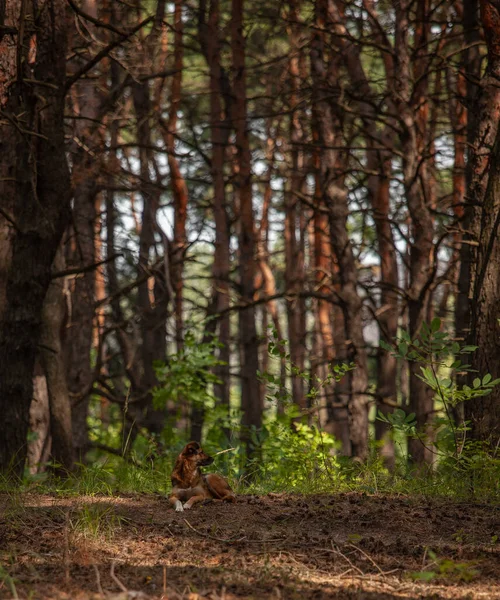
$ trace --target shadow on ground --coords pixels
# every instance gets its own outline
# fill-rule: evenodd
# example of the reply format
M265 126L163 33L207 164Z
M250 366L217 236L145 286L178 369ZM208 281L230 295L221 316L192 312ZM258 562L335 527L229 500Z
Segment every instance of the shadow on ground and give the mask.
M13 496L0 495L0 598L75 599L121 598L131 598L140 591L146 598L170 600L232 599L352 599L441 598L500 599L500 525L500 507L443 501L348 494L305 496L273 494L264 497L244 496L234 505L208 504L177 514L162 497L144 495L65 498L31 494Z

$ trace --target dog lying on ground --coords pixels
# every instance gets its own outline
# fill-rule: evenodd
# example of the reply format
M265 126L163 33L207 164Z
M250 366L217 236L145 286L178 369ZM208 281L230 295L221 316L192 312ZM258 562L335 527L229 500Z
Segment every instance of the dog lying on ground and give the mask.
M178 456L171 476L172 490L169 501L174 506L176 511L181 512L186 509L191 509L194 504L206 500L211 500L231 502L236 502L236 496L227 482L222 476L212 473L204 475L200 472L200 467L207 466L214 462L213 458L204 453L199 443L195 442L189 442Z

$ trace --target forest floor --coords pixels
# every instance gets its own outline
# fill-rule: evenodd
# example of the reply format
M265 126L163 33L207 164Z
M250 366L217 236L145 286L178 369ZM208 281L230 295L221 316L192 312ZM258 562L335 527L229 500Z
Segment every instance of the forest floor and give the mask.
M163 497L142 495L71 497L19 493L0 495L0 599L15 598L82 600L147 598L168 600L299 599L330 599L469 598L500 599L500 507L432 499L355 494L239 496L237 505L205 504L177 514Z

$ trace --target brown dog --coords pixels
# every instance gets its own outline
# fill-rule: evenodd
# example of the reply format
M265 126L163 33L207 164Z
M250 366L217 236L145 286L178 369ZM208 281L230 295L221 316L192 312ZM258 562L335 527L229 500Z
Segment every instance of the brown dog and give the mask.
M214 459L203 452L201 446L196 442L189 442L178 456L171 476L172 490L169 500L177 512L181 512L186 509L191 509L195 503L210 499L222 501L235 502L236 496L225 479L220 475L211 473L204 475L200 472L200 467L212 464Z

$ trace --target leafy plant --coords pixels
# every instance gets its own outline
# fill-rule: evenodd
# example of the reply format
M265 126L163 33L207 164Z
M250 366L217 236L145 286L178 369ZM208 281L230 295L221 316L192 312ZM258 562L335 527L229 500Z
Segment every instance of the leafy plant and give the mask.
M431 561L424 570L410 573L410 578L416 581L428 582L435 579L451 581L469 582L479 575L479 571L475 567L474 563L468 562L458 562L448 558L439 558L435 552L429 549L427 553Z
M184 402L190 405L197 404L201 406L205 405L207 401L213 400L209 386L219 381L212 369L218 365L224 364L215 357L216 350L221 344L214 338L208 342L198 342L193 332L188 330L185 336L183 349L170 357L167 363L156 363L156 372L159 384L154 392L153 399L154 406L158 409L164 408L169 401L176 403Z
M464 362L464 357L477 350L476 346L461 346L451 338L449 333L441 330L442 322L437 316L430 324L423 323L419 335L412 339L404 329L396 341L395 349L381 339L380 345L398 358L419 363L421 372L418 376L434 393L436 400L444 407L445 419L437 419L435 424L437 434L434 444L443 457L453 456L457 460L461 458L466 444L466 433L469 426L466 422L457 424L453 415L453 409L463 402L490 394L495 386L500 383L500 379L493 379L490 374L474 378L471 386L460 382L458 376L475 373L470 364ZM418 437L425 444L425 436L416 430L415 414L406 415L402 409L396 409L393 414L385 415L379 411L377 418L408 435Z
M305 395L310 406L314 406L320 394L322 389L328 386L334 382L338 382L350 371L356 368L355 363L342 363L331 365L327 365L327 371L325 377L320 377L317 375L312 376L311 372L300 368L292 362L290 353L287 350L288 341L278 337L278 331L273 325L268 326L270 337L268 344L268 352L271 357L278 358L284 360L286 372L290 375L298 377L304 380L305 386L303 387L308 390ZM292 396L288 387L281 381L280 377L268 371L264 372L258 372L258 378L267 385L267 390L266 399L271 402L278 404L282 403L286 405L290 405L292 400ZM301 416L297 413L296 417Z

